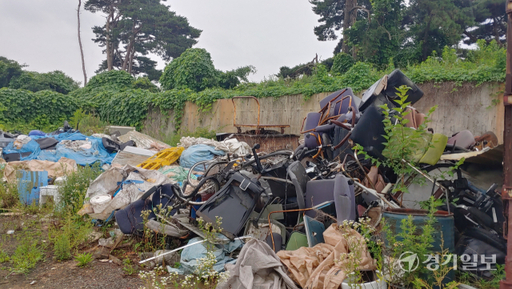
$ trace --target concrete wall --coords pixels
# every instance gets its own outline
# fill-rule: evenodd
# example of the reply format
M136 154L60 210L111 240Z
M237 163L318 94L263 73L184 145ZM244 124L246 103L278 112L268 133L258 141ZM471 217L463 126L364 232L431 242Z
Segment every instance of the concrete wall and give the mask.
M437 104L438 108L432 117L431 127L437 132L449 135L465 129L472 131L476 136L488 131L494 131L502 144L503 120L503 107L501 103L492 103L502 97L499 92L503 87L496 84L483 84L477 87L472 84L466 83L459 87L454 83L446 83L438 84L429 83L420 85L425 94L421 100L414 105L419 111L426 113L429 108ZM286 124L291 126L284 133L299 134L304 117L310 112L320 110L319 101L329 94L322 93L312 96L308 101L301 95L284 96L277 98L264 98L258 99L260 104L260 124ZM219 132L236 132L233 122L234 113L232 99L222 99L213 104L212 109L207 112L199 112L197 105L187 101L181 127L183 130L192 132L199 128L205 128ZM173 112L169 112L170 118L163 117L158 111L151 111L145 124L144 133L163 139L169 138L174 129L173 118ZM236 122L240 124L257 124L258 107L256 102L251 99L236 99Z
M462 130L469 130L476 136L480 135L488 131L494 132L497 136L500 143L503 143L504 113L504 107L502 101L502 92L505 86L496 84L483 84L477 87L473 84L465 83L460 86L450 82L448 83L435 84L431 83L420 85L425 94L423 98L414 105L419 111L426 113L431 106L438 105L438 107L432 116L432 122L428 125L436 132L450 136L455 133Z

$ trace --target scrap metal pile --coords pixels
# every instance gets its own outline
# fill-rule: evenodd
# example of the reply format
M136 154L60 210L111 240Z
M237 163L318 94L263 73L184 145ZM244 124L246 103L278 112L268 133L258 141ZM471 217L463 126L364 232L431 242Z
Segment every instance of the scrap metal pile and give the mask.
M373 227L378 227L385 212L411 213L410 209L419 209L419 203L432 197L445 200L439 209L447 211L452 219L451 236L445 236L445 247L457 254L479 254L496 255L496 264L503 264L506 254L506 243L503 237L503 204L495 185L488 188L480 188L466 179L460 168L455 169L454 177L441 180L438 173L453 166L461 158L456 156L474 152L483 153L497 147L497 138L490 134L476 138L468 131L462 131L450 137L428 132L414 165L407 163L417 172L407 176L408 194L393 190L398 177L392 169L376 166L355 151L354 145L359 144L367 154L375 159L385 160L385 129L382 103L393 109L399 106L396 86L409 86L407 101L413 106L424 93L400 71L396 70L378 81L358 99L349 87L333 93L320 101L319 111L309 113L303 123L304 142L294 151L258 152L259 145L250 146L233 138L220 142L184 137L176 148L148 143L143 149L126 147L120 142L90 138L72 146L61 141L55 146L65 146L67 150L82 151L99 146L98 153L111 148L110 153L99 159L113 165L91 183L86 196L87 202L79 213L106 222L114 218L123 234L142 235L145 227L178 240L189 240L190 246L182 251L180 274L190 273L196 260L204 255L204 245L201 240L208 237L198 228L198 217L217 226L221 233L216 242L217 270L230 270L231 276L224 288L243 288L261 270L266 273L253 280L262 284L280 283L275 288L339 288L346 276L343 266L333 258L345 252L341 244L347 241L336 228L338 224L367 217ZM424 121L425 115L409 106L407 127L414 130ZM17 151L23 160L31 157L37 150L16 150L14 141L4 149L4 157ZM374 269L371 256L366 251L359 268ZM476 260L478 274L486 276L489 272L481 261ZM426 178L422 185L417 185L414 178ZM254 266L253 271L242 270L242 266ZM151 147L159 152L149 153L143 151ZM248 235L253 240L246 242ZM145 217L143 211L150 211Z

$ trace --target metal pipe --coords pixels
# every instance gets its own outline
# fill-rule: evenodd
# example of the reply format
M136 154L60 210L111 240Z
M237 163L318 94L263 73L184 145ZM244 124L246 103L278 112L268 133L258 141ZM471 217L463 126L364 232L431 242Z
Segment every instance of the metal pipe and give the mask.
M155 259L166 255L183 249L195 245L200 244L207 241L208 240L202 239L204 240L194 242L178 248L172 250L156 256L140 261L139 264L143 264L144 263ZM234 238L234 240L241 240L245 239L252 238L252 236L241 236L243 237Z

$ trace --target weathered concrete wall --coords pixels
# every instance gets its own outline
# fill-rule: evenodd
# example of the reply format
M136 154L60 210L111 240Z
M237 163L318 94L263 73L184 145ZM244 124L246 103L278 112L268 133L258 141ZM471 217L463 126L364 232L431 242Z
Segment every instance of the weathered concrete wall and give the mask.
M318 101L328 95L328 93L324 93L315 95L305 102L303 95L284 96L279 98L268 98L258 99L260 106L260 124L269 125L286 124L291 126L285 129L285 133L299 134L304 116L309 112L320 110ZM236 132L236 128L233 126L234 114L233 103L231 99L223 99L216 102L212 107L211 111L207 112L199 112L197 107L194 103L187 102L182 123L182 128L189 131L193 131L199 127L204 127L213 129L219 132ZM236 111L236 124L256 124L258 119L258 106L255 100L251 99L235 99Z
M150 136L163 141L167 141L171 138L174 133L175 129L174 119L175 115L174 111L169 111L167 115L162 114L159 109L150 109L146 120L144 123L143 133L150 135Z
M478 86L469 83L465 83L458 87L455 83L447 83L437 84L430 83L420 85L425 94L423 98L414 105L419 111L426 113L431 106L438 105L438 107L432 116L432 121L429 125L435 132L444 134L449 136L462 130L469 130L476 136L480 135L488 131L494 132L497 136L500 143L503 143L504 112L504 108L501 101L502 95L503 86L496 84L485 84Z
M468 83L458 86L453 83L446 83L438 84L429 83L420 85L425 94L421 100L414 105L419 111L426 113L429 108L437 104L438 106L432 117L431 127L437 132L449 135L465 129L472 131L476 136L488 131L493 131L502 143L503 121L503 107L501 103L495 103L500 97L500 86L496 84L484 84L477 87ZM278 98L260 98L260 124L287 124L291 127L286 129L284 133L299 134L303 120L307 113L320 110L319 101L329 94L323 93L312 96L307 102L302 95L285 96ZM187 102L185 109L181 127L183 130L192 132L199 128L205 128L219 132L236 132L233 122L234 113L232 99L222 99L213 104L212 109L207 112L199 112L197 105ZM149 115L144 132L161 139L168 138L174 129L173 116L169 118L161 116L159 112L152 111ZM253 99L235 99L236 109L236 124L257 124L258 105Z

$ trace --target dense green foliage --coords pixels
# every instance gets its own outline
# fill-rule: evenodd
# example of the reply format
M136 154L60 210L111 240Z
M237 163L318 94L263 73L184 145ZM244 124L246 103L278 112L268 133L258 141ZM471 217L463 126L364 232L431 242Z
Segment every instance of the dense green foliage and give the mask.
M72 91L78 89L78 84L71 78L60 71L55 71L47 73L43 73L24 71L21 75L11 80L9 87L13 89L25 89L34 92L45 90L50 90L64 94L67 94Z
M109 86L119 88L123 88L130 87L133 82L133 78L128 72L120 70L112 70L112 71L100 73L91 78L86 86L86 88L94 89L100 87Z
M32 72L23 70L26 65L21 65L16 61L0 56L0 88L25 89L34 92L45 90L50 90L61 93L66 94L78 88L78 83L71 78L60 71L56 71L45 73Z
M493 0L409 0L310 0L313 12L318 15L319 26L314 27L314 31L320 41L327 41L340 39L334 53L342 52L352 55L356 61L370 62L381 70L392 59L395 64L402 68L425 61L434 51L441 51L445 46L454 47L463 41L467 44L476 43L478 39L484 39L488 44L493 39L502 47L506 30L506 17L503 1Z
M8 87L11 80L12 79L20 76L23 72L23 68L24 66L13 60L8 59L4 57L0 56L0 88L7 87Z
M343 74L347 72L354 64L355 62L353 58L349 55L345 53L342 52L335 55L333 60L333 64L331 70L332 73L336 73Z
M306 75L311 76L314 71L314 67L317 65L316 57L314 60L308 63L304 64L300 64L293 67L292 68L285 66L280 67L279 73L276 76L280 78L289 78L294 79L302 75ZM332 57L319 62L323 65L329 70L331 70L333 63L333 59Z
M175 59L166 66L160 80L161 85L165 90L176 89L190 89L196 91L201 91L208 88L217 87L228 89L233 88L240 84L242 80L248 82L247 76L251 73L255 72L254 66L246 66L233 70L225 72L215 69L211 56L205 49L197 48L189 48L180 56Z
M2 99L0 106L0 125L8 127L13 124L25 124L33 129L38 129L47 127L51 124L62 124L63 120L72 115L77 108L75 100L63 94L47 90L35 92L36 93L25 90L18 89L0 88L0 99Z
M172 89L183 89L187 88L197 91L216 86L217 82L217 74L209 53L205 49L197 48L189 48L182 54L165 67L164 71L160 80L163 88L167 90Z

